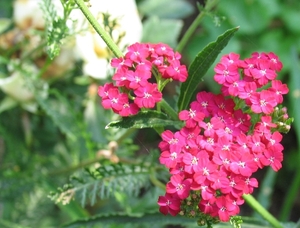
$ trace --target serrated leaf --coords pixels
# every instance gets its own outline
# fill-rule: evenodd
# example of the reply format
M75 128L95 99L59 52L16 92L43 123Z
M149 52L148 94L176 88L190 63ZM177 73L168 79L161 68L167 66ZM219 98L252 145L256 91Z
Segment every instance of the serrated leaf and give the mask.
M165 216L159 213L150 211L142 216L133 214L130 215L122 212L118 213L100 214L89 218L77 220L73 222L63 225L64 228L68 228L89 227L95 225L99 226L100 225L113 225L136 224L149 224L155 227L163 227L163 225L180 225L186 227L194 228L199 227L197 224L197 220L178 215L174 217L169 215ZM252 218L247 217L243 217L242 228L272 228L266 221L256 220ZM220 222L220 223L213 226L215 228L233 228L233 225L228 222L224 223ZM297 224L291 222L287 223L282 223L283 228L298 228Z
M146 128L163 127L173 125L173 126L183 124L181 123L183 122L170 120L170 118L166 115L162 113L160 113L156 111L144 111L142 112L141 112L136 115L128 117L124 117L123 119L118 121L114 121L110 123L105 127L107 128L105 129L114 127L115 128L138 128L136 129Z
M186 224L193 225L193 222L196 226L196 220L191 219L180 216L172 217L174 216L165 216L159 213L152 212L145 214L141 217L140 214L136 215L130 215L123 213L118 213L102 214L86 219L78 220L65 225L63 227L67 228L86 227L97 224L99 225L110 224L110 225L114 224L118 225L131 224L154 224L158 225L171 224Z
M120 192L127 194L128 196L137 197L141 189L149 187L149 176L151 165L122 165L122 163L116 163L118 164L105 165L101 166L95 170L85 170L81 175L72 177L67 185L65 185L50 197L57 203L68 204L72 199L76 199L83 206L87 204L94 205L98 199L105 199L113 196L113 193Z
M178 101L178 107L179 111L187 108L190 103L191 98L205 74L210 67L212 65L219 54L226 45L231 38L238 29L240 27L236 27L228 30L217 38L217 40L208 44L196 57L189 67L188 72L189 76L186 82L182 83L180 90L180 93Z

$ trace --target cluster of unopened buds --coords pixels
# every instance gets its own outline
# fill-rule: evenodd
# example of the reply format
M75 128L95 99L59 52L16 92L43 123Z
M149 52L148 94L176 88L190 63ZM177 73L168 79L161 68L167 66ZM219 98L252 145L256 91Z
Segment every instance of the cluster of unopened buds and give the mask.
M227 221L240 212L240 206L244 203L243 194L251 194L258 185L257 179L252 176L257 170L269 165L276 171L280 170L283 159L282 133L289 132L290 122L286 108L278 107L283 101L283 95L288 93L288 86L275 78L282 67L282 63L274 53L253 53L250 58L241 60L239 54L231 53L222 57L220 61L214 68L215 73L214 78L217 83L221 85L221 94L216 95L210 92L200 91L196 96L196 101L191 102L189 110L183 110L179 112L178 117L184 124L183 128L175 132L167 130L162 133L162 141L158 144L161 151L160 162L168 168L171 175L170 181L166 184L166 194L158 199L161 213L174 215L181 214L198 219L201 225L218 221ZM180 55L165 44L146 44L136 43L128 47L128 51L124 57L113 59L111 65L117 69L113 77L115 84L109 83L99 87L98 93L102 100L102 104L105 109L111 109L116 113L124 117L137 114L141 109L152 109L162 98L162 90L167 83L172 80L184 82L188 76L186 66L180 64Z
M181 56L178 52L174 52L168 45L160 43L161 44L153 44L135 43L127 48L128 50L124 57L116 58L112 60L111 65L117 69L113 77L116 84L108 83L99 87L98 93L102 100L102 106L106 109L111 109L116 113L124 117L137 114L141 108L145 108L149 109L154 108L156 104L162 99L162 91L165 85L171 80L175 80L183 82L187 79L187 70L185 65L181 65L179 59L180 61ZM151 82L156 80L156 83ZM154 75L155 79L151 76Z
M257 179L252 176L257 170L269 165L276 171L280 170L283 157L283 148L281 144L282 136L280 132L289 132L287 108L281 108L277 106L283 102L283 95L288 93L287 85L276 79L277 73L282 68L282 64L274 53L253 53L249 59L241 60L239 54L231 53L222 57L214 69L215 73L214 78L216 82L222 85L221 94L216 95L209 92L199 92L196 97L196 101L191 102L189 110L182 110L179 114L179 119L185 122L185 127L174 133L167 129L162 134L162 140L159 145L161 152L160 163L165 165L170 171L171 177L166 186L166 194L158 199L161 213L175 216L179 213L190 217L199 218L200 223L219 221L228 221L233 216L240 212L240 207L244 202L242 195L251 194L258 185Z

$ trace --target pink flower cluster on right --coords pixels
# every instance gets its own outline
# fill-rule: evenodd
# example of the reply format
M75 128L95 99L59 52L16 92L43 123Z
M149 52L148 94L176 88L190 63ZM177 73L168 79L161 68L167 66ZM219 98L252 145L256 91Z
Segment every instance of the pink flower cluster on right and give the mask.
M251 194L258 185L258 181L252 176L257 170L269 165L276 171L280 170L283 157L283 147L281 143L282 137L280 129L288 118L288 115L285 108L280 109L276 106L283 101L283 94L288 93L288 87L279 80L276 80L277 72L281 70L282 64L274 53L253 53L251 58L240 61L239 54L231 53L222 57L220 62L215 67L215 81L222 85L221 94L217 95L207 92L199 92L196 97L196 101L191 102L189 110L182 110L179 114L179 119L185 122L185 126L180 130L174 133L169 130L162 132L162 140L159 145L161 151L160 162L169 169L171 177L166 186L166 194L158 199L161 213L176 216L179 212L193 218L198 214L207 215L222 221L229 221L230 217L236 215L240 212L239 206L244 203L243 194ZM188 208L194 198L198 200L198 212L193 208ZM254 116L259 117L258 121L254 121Z
M222 57L220 63L218 63L214 69L216 73L214 77L216 82L222 85L221 91L225 96L229 95L237 97L244 100L247 105L250 106L254 113L262 113L269 114L273 112L275 106L283 102L283 94L288 94L288 88L286 84L282 84L281 80L276 80L277 73L282 69L282 64L274 53L253 53L251 58L240 60L238 54L231 53ZM271 81L271 86L267 89L259 90L270 83ZM242 79L240 76L240 71L242 71Z

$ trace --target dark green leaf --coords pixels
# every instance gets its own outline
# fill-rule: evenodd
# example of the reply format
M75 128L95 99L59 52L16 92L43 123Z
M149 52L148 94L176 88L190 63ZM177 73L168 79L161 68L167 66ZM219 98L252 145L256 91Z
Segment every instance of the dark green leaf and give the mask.
M196 57L189 67L188 72L189 76L186 82L182 83L180 90L180 93L178 101L178 107L179 111L187 108L189 104L193 94L197 88L203 77L207 71L216 59L218 55L227 44L230 39L233 35L238 29L238 27L227 30L224 34L223 34L218 37L216 41L209 43Z
M118 128L137 128L139 129L144 128L148 128L161 127L173 125L173 126L178 125L182 124L181 123L180 121L176 121L170 120L170 118L166 115L162 113L160 113L156 111L143 111L145 112L141 112L136 115L128 117L126 117L121 120L112 122L107 125L106 128L113 128L111 127Z

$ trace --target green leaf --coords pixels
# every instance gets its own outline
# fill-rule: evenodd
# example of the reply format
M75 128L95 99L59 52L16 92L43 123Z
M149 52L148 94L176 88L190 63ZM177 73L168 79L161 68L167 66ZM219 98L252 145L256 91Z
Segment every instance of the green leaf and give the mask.
M266 1L253 0L249 1L232 0L230 1L220 1L218 8L221 15L225 16L228 22L233 26L240 26L240 30L239 34L256 34L260 32L264 32L264 29L268 27L272 22L272 18L276 16L280 11L283 11L283 5L278 4L278 0L274 0L270 2Z
M189 76L186 82L182 83L180 90L180 93L178 101L178 107L179 111L187 108L193 95L202 79L205 74L217 57L218 55L227 44L231 38L238 29L240 27L236 27L226 31L226 32L218 37L216 41L209 43L196 57L189 67L188 72Z
M291 49L290 56L290 60L292 64L291 75L290 73L289 90L289 99L291 103L290 106L291 110L289 111L291 116L293 117L297 117L300 112L300 105L299 107L300 101L300 79L299 74L300 66L297 52L296 47L292 47ZM297 137L299 143L300 141L300 122L299 118L295 118L293 125L294 128L297 134Z
M181 125L182 123L183 122L170 120L170 118L166 115L162 113L160 113L156 111L142 111L136 115L128 117L124 117L123 119L118 121L114 121L110 123L105 127L107 128L105 129L114 127L115 128L135 128L139 129L144 128L148 128L161 127L173 125Z
M157 16L161 18L168 18L177 19L184 18L190 15L194 12L194 8L193 7L189 2L182 0L163 0L165 1L157 0L152 0L150 1L143 1L138 5L139 11L141 14L145 14L147 16Z
M257 199L264 208L269 209L269 208L271 204L273 192L275 188L275 180L277 176L277 172L273 172L275 171L270 167L268 167L267 171L263 180L260 186L259 192L257 198L256 196ZM262 218L260 214L256 212L254 212L253 216L257 218Z
M58 16L56 7L53 3L52 0L43 0L40 5L41 9L42 9L44 18L45 18L46 24L47 46L46 51L51 60L55 58L54 57L58 56L64 39L69 35L69 31L66 25L66 18L62 18Z
M81 130L77 124L77 121L75 112L71 106L68 100L56 90L51 90L50 89L49 94L54 96L55 100L47 97L41 96L36 95L36 99L38 103L41 107L46 113L53 121L61 131L67 135L70 139L75 140L77 135L80 131Z
M63 188L59 188L57 192L51 194L50 198L58 203L67 204L75 197L81 204L83 206L89 203L94 206L98 199L106 199L112 197L117 192L121 192L130 196L137 197L142 188L148 188L150 182L149 178L151 166L149 164L127 165L123 165L121 162L116 164L106 165L101 166L95 170L86 170L82 173L76 176L73 176L68 184L64 185Z
M8 30L12 24L13 23L11 19L4 18L0 18L0 34L2 34Z
M169 215L165 216L159 213L150 211L142 216L133 214L129 215L125 213L121 212L119 213L99 214L90 218L77 220L64 225L61 227L68 228L91 227L96 227L107 225L123 225L127 224L138 225L144 224L151 225L154 227L164 227L164 225L180 225L184 227L195 228L199 227L197 224L197 220L185 217L179 215L174 217ZM243 222L242 227L245 228L272 228L267 222L248 217L243 217ZM213 228L234 228L229 222L225 223L220 222L219 224L214 224ZM297 224L291 222L289 223L282 223L284 228L296 228Z
M3 219L0 219L0 224L2 228L30 228L27 226L20 225L18 224L13 222L7 221Z
M6 96L0 103L0 113L2 113L4 111L8 110L17 106L18 104L18 102L14 99L8 96Z
M299 21L299 6L295 8L288 6L282 5L281 15L282 19L285 24L286 27L292 32L298 34L300 33L300 26L296 23L294 22Z
M173 19L163 19L159 18L156 16L151 16L144 22L143 27L143 31L142 42L159 43L164 43L174 48L177 44L177 39L180 34L181 30L183 26L183 22L181 20Z
M87 128L90 133L93 140L99 143L107 143L108 139L107 138L108 134L107 130L104 129L104 127L111 119L107 118L107 115L105 115L105 110L100 108L101 107L97 101L99 101L96 99L89 99L86 104L86 106L84 112L84 117L87 127Z
M184 224L189 225L189 227L196 227L196 220L191 219L180 216L172 217L174 216L165 216L159 213L148 213L142 216L133 215L129 215L124 213L111 213L109 214L102 214L86 219L78 220L70 223L63 226L65 228L72 228L83 227L81 226L87 227L98 224L99 225L109 224L111 225L116 224L114 225L135 224L148 224L157 225L154 227L162 227L167 224L179 224L183 225ZM160 224L162 226L156 226Z
M289 95L288 93L290 103L289 106L289 115L293 117L298 117L300 110L300 105L299 107L300 99L300 82L299 73L300 67L297 49L293 46L290 52L290 59L292 68L291 69L289 85ZM291 181L290 180L291 185L285 195L285 198L283 202L279 217L280 220L283 221L287 220L290 216L292 212L295 200L299 192L300 180L300 167L298 166L296 170L292 171L296 173ZM293 128L296 134L298 145L300 141L300 123L299 118L295 118L293 124ZM299 157L299 149L298 154L297 160ZM298 224L300 226L300 219Z

